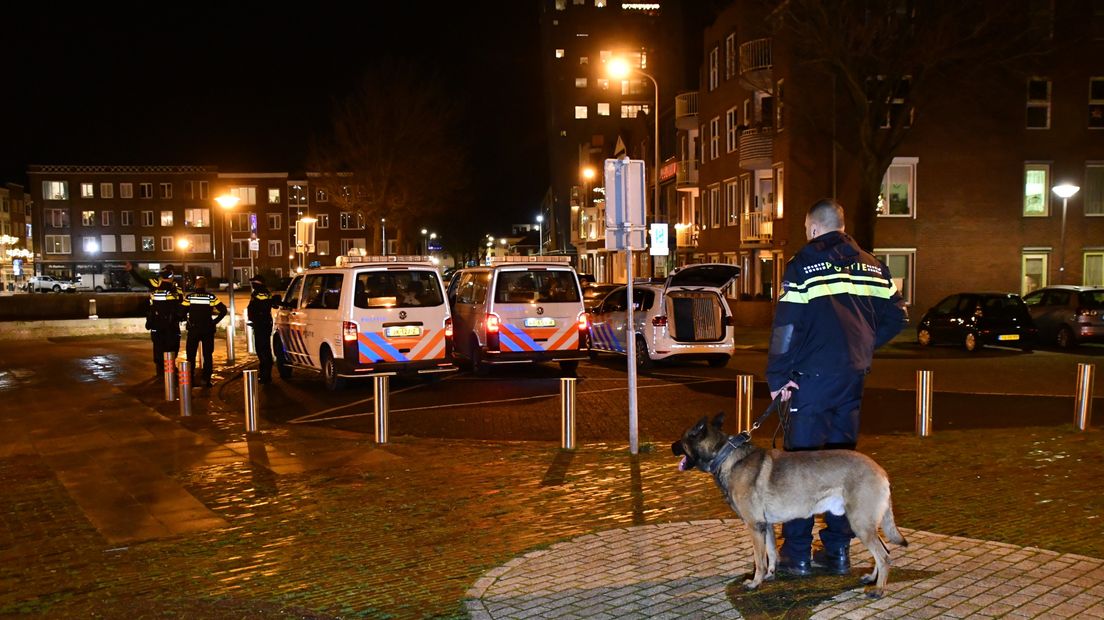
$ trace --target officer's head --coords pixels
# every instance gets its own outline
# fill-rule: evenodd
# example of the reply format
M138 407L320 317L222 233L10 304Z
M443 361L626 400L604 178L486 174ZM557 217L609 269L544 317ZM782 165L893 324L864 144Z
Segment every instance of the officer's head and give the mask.
M171 264L167 264L162 267L159 273L162 279L169 279L173 278L174 272L174 268Z
M196 276L194 283L194 289L201 292L206 290L207 283L207 279L203 276Z
M252 288L256 289L260 287L264 287L265 283L262 277L258 275L253 275L249 281L252 287Z
M805 225L807 240L811 240L830 232L844 230L844 211L842 206L833 199L822 199L814 204L809 210L805 219Z

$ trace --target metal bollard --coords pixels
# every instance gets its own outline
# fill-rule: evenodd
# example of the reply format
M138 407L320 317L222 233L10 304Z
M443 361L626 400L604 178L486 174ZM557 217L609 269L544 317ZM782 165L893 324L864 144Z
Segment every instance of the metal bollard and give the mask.
M386 444L388 440L389 390L389 375L383 374L374 376L374 403L375 425L375 436L377 444Z
M191 380L188 359L182 359L175 364L177 368L180 402L180 415L186 417L191 415L191 398L190 394Z
M560 393L561 399L561 414L562 418L561 429L561 449L574 450L576 446L575 435L576 389L576 378L570 377L562 377Z
M171 352L163 352L163 366L164 384L165 400L171 402L177 399L176 389L177 387L175 373L175 360L176 354Z
M89 300L89 319L93 320L98 319L96 300L94 298Z
M1079 431L1087 431L1091 423L1091 415L1095 364L1079 363L1075 401L1075 425Z
M925 437L930 436L932 429L932 409L933 371L927 370L917 370L916 402L916 432L918 437Z
M247 353L255 355L256 351L254 341L254 333L252 325L247 320L245 323L246 327Z
M247 433L253 433L257 432L256 401L258 387L257 378L258 370L243 370L245 416L245 425Z
M751 431L752 419L753 375L742 374L737 376L737 400L736 404L737 422L737 432Z

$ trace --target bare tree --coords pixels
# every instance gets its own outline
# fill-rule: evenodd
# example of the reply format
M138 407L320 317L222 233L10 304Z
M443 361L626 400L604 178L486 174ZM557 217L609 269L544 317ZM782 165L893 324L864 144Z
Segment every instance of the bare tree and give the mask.
M467 201L464 151L457 145L457 114L449 98L436 80L423 69L409 63L386 61L369 72L354 93L334 104L331 133L317 142L311 156L311 166L322 174L321 185L329 190L330 198L343 209L359 214L371 228L385 217L390 238L398 239L401 247L408 251L421 243L418 231L431 219L441 219L442 214L460 209Z
M784 0L776 4L771 16L776 35L783 37L795 57L829 75L837 107L830 122L834 124L835 147L852 156L859 176L857 203L848 207L854 219L848 230L863 247L873 247L883 176L912 128L920 124L924 110L942 90L960 85L983 71L992 71L997 64L1008 69L1040 51L1047 38L1032 31L1024 3L990 0L962 1L930 0Z

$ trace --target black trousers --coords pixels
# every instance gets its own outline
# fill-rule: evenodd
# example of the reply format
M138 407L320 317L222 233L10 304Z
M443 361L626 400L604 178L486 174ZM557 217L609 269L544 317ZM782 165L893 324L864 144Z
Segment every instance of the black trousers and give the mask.
M153 347L153 359L155 368L158 375L163 374L165 369L163 359L164 353L169 352L175 355L179 353L180 345L180 335L179 331L167 330L151 330L150 334Z
M272 324L259 324L254 321L253 326L253 334L254 346L259 363L258 380L264 382L270 381L273 361L271 342Z
M203 383L209 383L212 377L213 369L214 332L203 333L188 331L186 343L186 354L187 354L190 376L193 380L197 377L195 371L198 349L202 343L203 353Z

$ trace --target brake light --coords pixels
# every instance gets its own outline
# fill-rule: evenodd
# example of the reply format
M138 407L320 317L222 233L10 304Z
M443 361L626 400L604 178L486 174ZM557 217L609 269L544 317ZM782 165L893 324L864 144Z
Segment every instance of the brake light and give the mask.
M444 327L445 337L451 339L453 336L453 322L451 317L445 319L444 323Z
M577 321L579 330L584 331L588 329L589 325L589 320L586 312L581 312L578 316Z
M652 325L656 327L667 327L667 316L657 316L652 318Z
M1085 308L1084 307L1076 309L1076 317L1083 317L1087 318L1099 316L1100 312L1095 309Z
M488 313L486 317L486 329L487 333L498 333L500 326L500 317L493 313Z
M358 328L356 322L344 321L342 322L343 341L358 341Z

